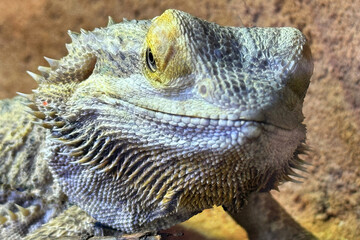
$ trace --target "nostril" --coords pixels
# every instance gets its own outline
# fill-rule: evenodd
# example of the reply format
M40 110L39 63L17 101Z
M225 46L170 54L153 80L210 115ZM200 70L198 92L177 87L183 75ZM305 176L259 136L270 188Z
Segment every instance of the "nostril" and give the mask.
M294 69L289 78L287 85L300 99L304 98L308 87L310 82L311 74L312 76L314 66L311 51L309 46L307 42L303 47L303 49L301 53L301 55Z

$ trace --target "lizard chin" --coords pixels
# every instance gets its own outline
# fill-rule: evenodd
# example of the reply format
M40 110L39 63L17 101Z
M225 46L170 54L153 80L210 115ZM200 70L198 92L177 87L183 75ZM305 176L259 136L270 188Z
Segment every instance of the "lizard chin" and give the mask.
M69 199L85 210L102 223L125 232L134 232L168 227L175 222L184 221L199 212L214 205L224 205L238 209L244 204L247 194L254 191L266 191L276 187L280 183L292 179L287 176L296 174L291 168L301 168L302 163L298 155L304 152L305 128L302 124L291 130L282 129L268 124L248 121L226 121L206 119L206 124L202 123L202 119L185 117L180 121L176 121L163 113L149 112L149 110L131 107L133 113L129 116L129 107L119 103L112 105L110 112L108 102L104 101L95 104L83 104L84 108L72 110L75 114L65 120L66 124L60 127L53 127L51 131L53 139L49 141L49 165ZM151 126L140 131L134 127L140 125ZM140 206L146 206L147 212L139 211ZM134 221L135 216L142 220ZM239 184L234 184L235 179Z

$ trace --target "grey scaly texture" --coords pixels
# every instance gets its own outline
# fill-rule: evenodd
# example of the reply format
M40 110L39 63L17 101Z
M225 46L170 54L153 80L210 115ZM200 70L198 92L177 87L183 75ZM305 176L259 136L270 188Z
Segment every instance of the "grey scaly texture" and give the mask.
M154 20L126 21L116 24L110 19L108 26L90 32L82 30L80 34L69 32L73 43L67 45L68 55L59 60L47 59L51 68L39 67L40 75L29 73L40 84L33 94L27 96L32 116L24 112L19 99L0 102L0 163L2 208L20 212L20 208L6 202L15 202L24 207L37 206L32 222L9 227L10 222L3 215L3 234L15 233L22 237L35 230L27 239L43 236L94 235L103 233L95 227L95 221L125 233L147 232L167 228L215 205L224 205L229 212L239 212L250 193L269 190L290 179L289 175L297 175L292 168L302 169L302 160L297 156L306 150L302 106L313 68L309 46L301 32L293 28L248 28L224 27L197 18L178 10L168 10ZM87 213L79 214L83 224L72 228L67 219L75 219L80 208ZM76 204L79 208L69 211L70 203ZM20 225L26 230L19 234ZM45 224L60 213L59 217ZM31 123L35 118L38 124Z

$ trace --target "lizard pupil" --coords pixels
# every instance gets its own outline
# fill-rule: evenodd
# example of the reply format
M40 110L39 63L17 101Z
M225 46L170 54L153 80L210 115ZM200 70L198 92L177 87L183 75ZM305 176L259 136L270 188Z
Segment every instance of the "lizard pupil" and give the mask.
M155 72L157 68L156 65L156 63L154 57L150 48L147 48L146 53L146 62L149 69L153 72Z

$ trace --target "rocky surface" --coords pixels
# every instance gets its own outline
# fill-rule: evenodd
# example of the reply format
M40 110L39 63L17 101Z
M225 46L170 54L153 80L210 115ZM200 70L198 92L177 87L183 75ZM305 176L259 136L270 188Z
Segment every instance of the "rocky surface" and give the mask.
M13 97L16 91L27 92L36 87L35 82L24 72L28 70L35 71L38 65L47 65L41 56L60 58L66 54L64 43L71 41L66 33L68 29L79 31L80 27L87 29L107 25L107 16L112 15L118 22L124 17L130 19L147 19L161 14L165 9L174 8L186 11L197 16L223 25L246 26L291 26L299 28L309 38L315 63L314 75L305 101L304 110L308 132L308 143L313 150L305 159L312 164L308 169L307 179L301 184L286 183L274 194L286 209L302 224L317 235L321 239L356 239L360 234L360 69L360 20L360 1L294 0L280 0L260 1L239 0L217 1L212 0L182 1L132 0L87 1L55 0L51 1L41 0L24 1L18 0L1 0L0 8L0 98ZM246 234L225 215L221 209L207 210L182 225L208 237L208 239L246 239ZM190 232L185 232L184 239L200 239Z

